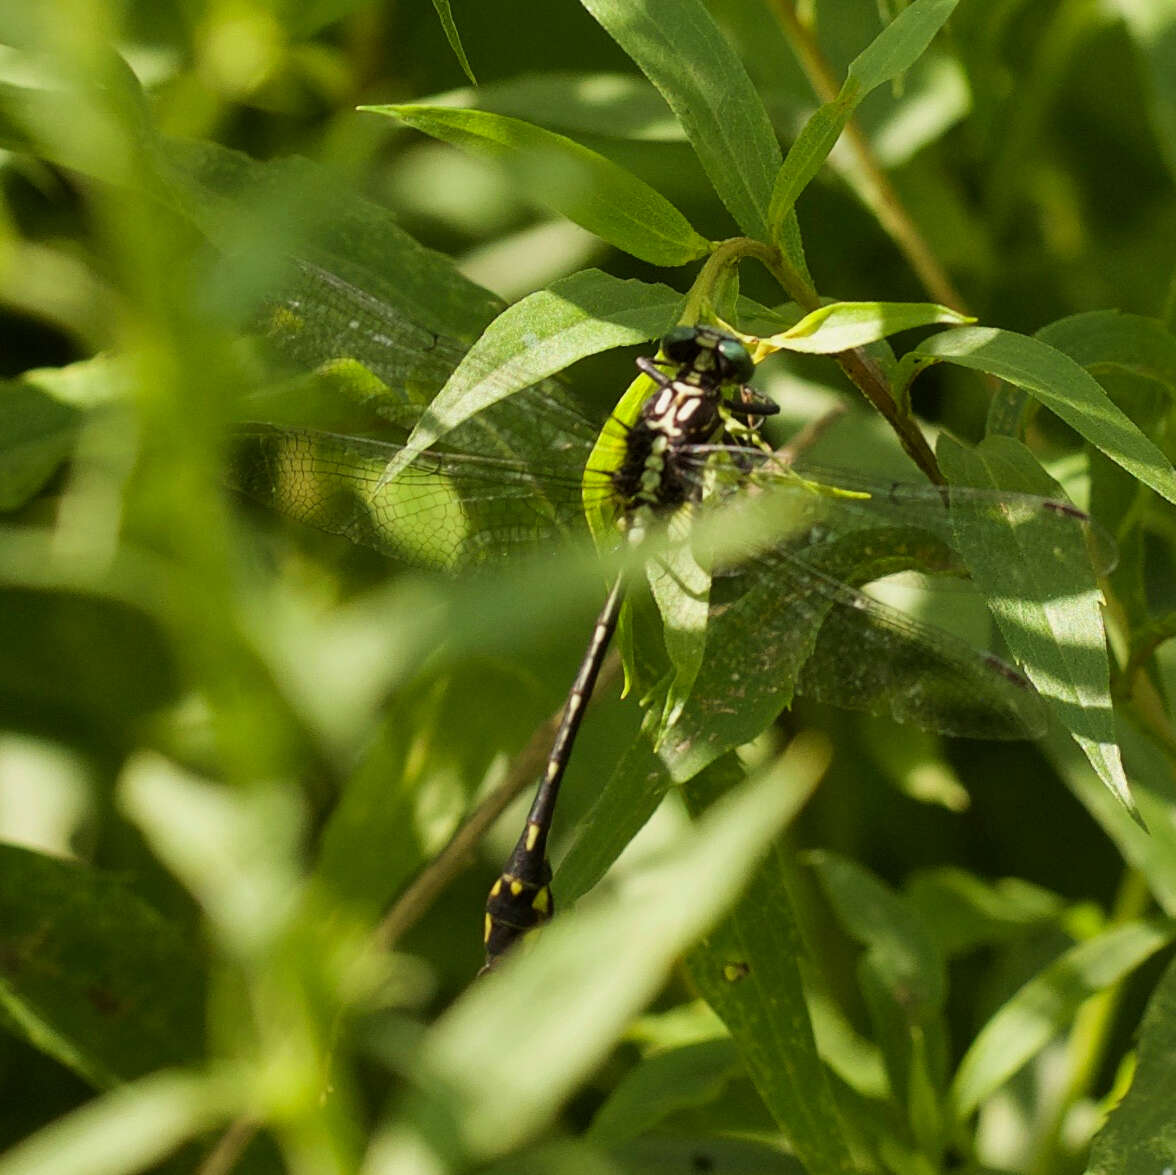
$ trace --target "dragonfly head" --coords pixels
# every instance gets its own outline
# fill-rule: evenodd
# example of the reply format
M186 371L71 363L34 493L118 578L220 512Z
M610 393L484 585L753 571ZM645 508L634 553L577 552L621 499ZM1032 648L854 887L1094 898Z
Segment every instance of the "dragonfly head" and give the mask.
M737 339L714 328L696 325L680 325L667 333L662 340L661 349L667 360L685 369L711 374L716 384L744 384L752 378L755 367L748 349Z

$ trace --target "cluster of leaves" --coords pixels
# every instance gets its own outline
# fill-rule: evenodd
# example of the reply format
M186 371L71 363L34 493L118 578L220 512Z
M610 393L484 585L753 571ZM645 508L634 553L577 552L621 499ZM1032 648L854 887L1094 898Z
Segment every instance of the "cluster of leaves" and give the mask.
M436 22L407 18L387 43L418 48L401 62L372 50L383 20L360 4L217 7L93 3L21 7L0 19L7 301L14 342L0 408L0 690L0 1057L0 1171L712 1171L1162 1170L1176 1152L1169 1108L1175 1050L1176 795L1169 714L1173 473L1167 427L1176 386L1175 12L1062 0L1047 6L918 0L885 14L847 0L587 0L574 13L480 16L465 37L500 79L427 102L366 107L472 155L467 165L369 117L363 144L351 109L379 87L426 93L454 75ZM488 420L513 460L551 445L501 413L551 376L618 388L632 367L607 353L656 340L673 322L718 319L757 338L798 425L845 399L833 360L879 414L851 413L816 443L822 460L954 484L1078 497L1118 542L1120 564L1103 585L1114 673L1094 583L1032 585L1037 553L1021 540L964 554L1006 644L1047 699L1056 727L1040 747L976 748L798 704L786 748L774 727L737 760L791 696L771 689L731 718L724 697L699 711L703 625L683 595L665 605L672 698L641 732L637 707L608 700L576 754L567 799L587 812L556 876L562 904L588 893L647 821L650 830L593 894L496 975L462 992L476 965L475 914L504 844L490 833L479 877L460 870L496 808L473 801L561 696L601 587L578 551L456 579L396 573L364 551L251 514L223 491L230 426L257 419L401 442L397 464L372 468L381 494L428 449ZM270 488L276 505L416 563L457 518L438 465L429 533L378 534L297 476ZM377 184L407 222L515 302L508 308L354 192L360 175ZM258 163L208 140L215 133L253 151L299 148L323 161ZM941 433L933 450L910 399L935 379ZM434 0L445 34L470 72L448 3ZM534 777L525 751L492 800ZM945 325L896 357L890 335ZM241 338L260 323L286 354ZM616 410L623 418L649 389L639 379ZM830 287L886 301L830 302ZM1066 73L1078 45L1097 68Z

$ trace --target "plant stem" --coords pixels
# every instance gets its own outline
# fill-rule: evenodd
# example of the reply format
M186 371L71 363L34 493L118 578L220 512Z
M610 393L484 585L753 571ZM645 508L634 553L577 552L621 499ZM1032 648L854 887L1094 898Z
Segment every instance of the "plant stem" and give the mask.
M229 1126L197 1169L196 1175L228 1175L259 1130L259 1123L247 1117L241 1117Z
M935 455L913 417L902 411L893 398L887 379L873 358L862 347L839 353L836 358L841 368L867 399L883 416L891 426L904 450L935 485L946 485L947 481L939 468Z
M967 313L964 301L903 203L877 158L869 141L856 118L850 118L843 133L856 165L849 175L851 185L905 257L929 295L936 301L963 313ZM772 4L790 44L816 95L825 103L835 100L840 87L808 24L801 20L793 0L774 0Z

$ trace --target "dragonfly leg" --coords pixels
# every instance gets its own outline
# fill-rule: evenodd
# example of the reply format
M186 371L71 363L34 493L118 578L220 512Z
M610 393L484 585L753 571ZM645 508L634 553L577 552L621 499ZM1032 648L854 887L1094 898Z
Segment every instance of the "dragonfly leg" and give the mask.
M724 406L731 415L746 420L751 420L779 413L780 409L776 403L759 395L746 385L741 385L737 390L739 394L739 399L724 399Z

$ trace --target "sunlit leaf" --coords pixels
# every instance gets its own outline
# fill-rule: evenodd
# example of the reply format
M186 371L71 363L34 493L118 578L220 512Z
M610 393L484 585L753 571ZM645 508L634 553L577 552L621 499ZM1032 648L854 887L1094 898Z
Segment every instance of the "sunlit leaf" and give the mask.
M685 130L713 186L745 234L766 240L772 183L782 160L777 140L762 103L740 61L700 0L581 0L587 8L659 90ZM803 260L794 216L780 229L791 261L803 272Z
M389 481L432 443L480 411L591 354L656 338L673 324L681 306L681 296L667 286L618 279L596 270L586 270L554 283L550 289L536 292L507 309L495 320L459 364L388 471Z
M1105 783L1128 809L1133 806L1117 743L1110 693L1109 662L1100 606L1102 599L1086 542L1079 529L1072 536L1072 551L1064 552L1055 546L1050 560L1039 558L1042 539L1032 520L1010 517L1004 533L994 529L989 542L977 544L961 533L961 549L1016 659L1052 707L1056 716L1077 740ZM942 435L936 452L943 470L953 484L997 487L1061 499L1061 490L1042 471L1027 449L1011 437L991 436L971 451ZM1009 567L1018 567L1018 591L1009 592Z
M810 313L788 330L761 340L764 344L782 350L822 354L832 354L871 343L903 330L939 323L964 323L975 321L946 307L925 303L834 302Z
M989 373L1021 387L1113 460L1171 502L1176 502L1176 474L1167 458L1106 395L1095 379L1069 357L1037 340L1013 332L981 327L958 327L929 337L906 355L902 361L908 375L931 363L947 362Z
M642 180L600 154L568 138L527 122L479 110L461 110L440 106L400 105L362 108L371 112L387 115L418 130L503 166L521 191L621 249L654 265L677 266L704 256L710 247L673 205Z

